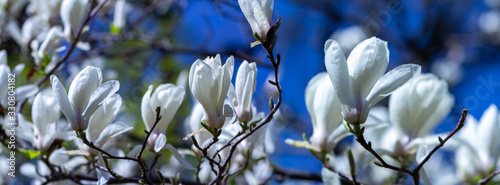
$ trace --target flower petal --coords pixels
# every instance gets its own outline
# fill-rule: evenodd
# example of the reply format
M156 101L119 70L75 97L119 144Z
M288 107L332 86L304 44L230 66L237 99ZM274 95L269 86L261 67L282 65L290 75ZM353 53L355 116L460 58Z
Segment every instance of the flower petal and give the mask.
M65 89L59 80L55 75L51 75L51 81L56 100L57 100L61 109L61 110L70 123L73 130L79 130L79 126L76 117L75 113L72 107L68 98L68 96Z
M371 107L378 102L398 88L403 85L412 78L420 74L421 68L419 65L413 64L406 64L397 67L390 71L384 75L379 79L366 99L368 103L369 107Z
M387 68L389 57L389 53L386 42L375 37L370 38L365 40L358 44L352 51L347 60L348 70L351 77L351 86L353 93L360 96L360 99L365 99L368 95L372 89L379 78L383 75Z
M335 146L327 146L327 139L329 134L338 126L342 119L340 103L337 96L335 94L335 90L326 72L322 72L312 78L308 84L306 88L306 106L309 113L311 117L313 124L313 134L310 139L313 144L328 152Z
M8 80L8 76L11 72L9 67L6 65L0 65L0 100L0 104L6 107L7 100L6 95L7 97L8 87L8 83L6 83Z
M105 99L102 104L91 116L89 120L89 124L86 132L88 140L92 142L96 141L101 133L116 117L120 109L122 102L122 98L117 94L115 94Z
M95 145L101 147L111 138L123 133L124 133L132 129L133 127L130 126L123 123L117 122L115 123L109 124L102 132L97 140L96 139Z
M70 86L68 94L69 100L76 114L80 117L86 107L93 92L101 85L102 79L101 71L98 67L88 66L81 71L74 79Z
M5 50L1 50L0 53L0 65L7 65L7 52Z
M204 108L207 113L217 112L211 109L215 109L215 105L217 104L217 99L219 95L218 89L219 89L217 81L214 75L214 70L207 64L200 60L196 60L191 67L190 72L189 85L192 93Z
M149 85L148 89L144 95L141 102L141 115L147 130L150 130L155 121L156 114L155 109L151 103L151 94L153 90L153 85Z
M500 151L500 140L498 136L498 131L500 130L499 113L498 109L493 103L483 114L479 122L480 123L477 128L477 133L479 133L477 141L480 141L478 145L484 147L479 149L487 153L490 157L498 156Z
M112 80L104 83L96 89L95 90L91 95L88 102L89 102L82 114L83 120L82 119L81 129L85 129L87 128L90 117L97 109L103 103L104 99L110 96L115 93L119 89L120 85L118 81L116 80Z
M345 121L357 120L357 115L356 106L353 94L351 90L351 86L348 66L344 55L341 48L337 42L331 39L326 41L325 46L325 66L330 78L333 85L336 90L336 94L338 97L341 104L342 112Z
M163 90L158 93L158 98L162 108L161 113L162 116L160 121L155 129L158 133L166 133L168 126L171 121L182 103L185 93L185 91L183 87L178 87L172 84L165 84L163 85L168 85L166 89Z
M195 169L190 163L186 161L183 157L171 144L167 144L166 146L165 144L165 148L171 151L173 156L177 159L182 166L190 170L195 170Z
M16 99L22 99L34 96L38 91L40 89L34 84L27 84L29 85L24 85L15 89Z
M156 138L155 142L154 151L158 153L159 152L161 151L167 142L167 140L166 136L162 133L161 132L157 138Z
M60 109L57 101L54 96L53 91L49 89L45 89L35 96L32 106L32 117L34 125L36 126L41 135L45 135L45 131L47 124L54 123L59 119L60 115Z

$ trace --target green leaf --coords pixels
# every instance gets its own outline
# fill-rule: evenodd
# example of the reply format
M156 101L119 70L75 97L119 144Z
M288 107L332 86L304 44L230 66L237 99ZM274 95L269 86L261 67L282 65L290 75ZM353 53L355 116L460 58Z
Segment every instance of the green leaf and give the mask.
M30 159L32 159L37 157L42 153L38 150L28 150L20 148L19 151Z

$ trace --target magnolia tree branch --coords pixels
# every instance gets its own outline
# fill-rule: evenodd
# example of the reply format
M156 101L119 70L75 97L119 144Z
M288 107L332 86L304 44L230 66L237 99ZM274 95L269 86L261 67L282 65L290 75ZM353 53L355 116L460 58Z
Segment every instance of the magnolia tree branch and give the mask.
M500 170L498 170L494 172L486 177L482 179L478 182L478 185L485 185L490 181L496 176L500 174Z
M349 184L353 184L355 185L360 184L352 178L340 171L328 163L327 162L325 163L324 161L323 166L324 167L333 172L337 174L344 179L350 182L349 183Z
M362 145L365 149L371 153L377 158L379 162L373 162L378 166L390 169L398 172L405 173L412 176L414 184L418 185L420 180L419 174L420 170L423 166L431 157L437 150L444 146L445 143L453 136L464 126L466 117L469 110L465 109L462 112L461 116L457 125L453 131L447 135L447 136L444 140L439 137L439 144L434 147L431 151L416 167L411 170L394 166L389 164L385 161L382 158L371 146L371 142L367 143L363 135L364 128L358 129L353 129L358 131L357 133L353 133L356 137L356 141Z
M414 184L418 185L419 183L419 172L420 170L423 166L431 157L435 152L439 149L454 135L465 125L465 120L467 116L468 112L468 110L467 109L463 109L459 122L455 128L444 140L439 137L439 141L440 143L436 146L433 149L423 160L423 161L418 164L412 171L412 174L411 174L414 180Z
M277 37L275 36L276 32L280 25L281 21L279 18L275 25L268 31L266 40L261 39L255 34L256 37L259 41L268 54L267 56L271 62L274 70L275 76L274 82L270 80L269 83L275 86L278 92L278 99L275 105L271 98L270 106L271 110L270 113L253 128L249 129L249 132L247 132L240 137L235 142L231 144L230 150L224 161L219 169L219 173L217 176L210 184L223 184L227 183L222 179L228 179L224 176L230 175L229 170L229 164L233 155L236 150L237 146L244 140L250 136L255 132L264 126L272 120L274 115L278 110L281 105L282 101L282 90L281 86L279 82L279 77L278 73L281 60L280 54L276 54L276 60L273 52Z

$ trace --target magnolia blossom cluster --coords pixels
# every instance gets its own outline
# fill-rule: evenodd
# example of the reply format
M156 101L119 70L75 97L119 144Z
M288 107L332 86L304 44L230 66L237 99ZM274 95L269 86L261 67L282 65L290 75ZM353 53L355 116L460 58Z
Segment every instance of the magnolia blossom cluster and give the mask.
M343 128L363 124L366 128L362 134L370 141L370 146L387 161L398 164L403 167L409 167L413 164L418 164L428 155L432 148L440 143L437 137L444 137L449 133L433 134L432 130L446 117L453 107L454 99L448 90L447 82L438 78L433 74L420 74L420 66L413 64L404 64L384 74L387 67L389 52L385 41L372 37L361 42L354 48L346 61L340 46L334 40L328 40L325 45L325 61L327 72L322 72L311 79L305 91L305 98L307 107L313 126L313 133L308 141L297 141L286 139L287 144L307 148L314 152L332 152L338 142L352 131ZM447 174L426 173L433 172L432 168L424 168L419 174L425 179L424 184L433 184L438 182L457 183L461 182L474 183L478 182L478 177L485 178L498 168L498 139L492 135L500 125L498 109L493 104L484 114L479 124L474 118L468 117L465 126L459 135L453 139L446 149L456 151L456 174L451 170L442 170ZM352 154L331 155L330 164L347 173L353 167L348 162L348 155L356 156L356 166L358 178L367 182L385 183L396 172L373 165L370 162L377 159L360 145L352 143L351 149ZM340 177L335 173L325 168L322 172L323 180L327 184L340 184ZM390 95L389 108L374 106L377 102ZM437 160L431 160L430 165L443 165ZM345 126L339 126L343 120ZM476 143L482 141L480 145Z
M19 46L22 52L30 54L34 64L30 72L44 75L47 82L16 87L15 92L19 104L16 108L18 148L14 151L24 154L32 163L18 165L22 176L31 178L31 184L59 183L64 184L111 184L117 181L150 184L161 182L175 183L188 179L196 183L224 184L227 180L235 184L266 184L277 174L288 177L315 178L295 173L291 175L278 169L269 155L279 149L272 140L307 149L324 164L320 175L324 184L342 184L340 180L350 180L342 175L349 173L363 183L386 184L400 178L397 172L379 167L380 158L398 168L410 169L423 162L428 162L418 173L424 184L473 184L500 170L500 138L496 137L500 126L500 114L496 105L491 105L478 120L469 115L462 129L445 144L444 149L454 152L454 169L441 161L444 156L434 155L427 161L433 148L446 142L441 139L451 133L433 133L434 129L451 111L455 100L449 90L447 82L430 73L421 74L421 66L414 64L404 64L389 70L389 54L388 43L376 37L367 38L358 27L349 28L354 35L338 33L324 44L325 64L326 71L315 75L309 82L305 90L305 105L310 116L313 132L302 141L276 139L267 124L282 122L282 112L276 110L280 104L270 100L271 112L267 115L255 106L254 96L257 85L257 66L256 62L240 61L231 56L224 61L219 54L194 61L188 71L182 72L177 83L149 83L140 101L140 115L142 122L135 123L122 114L129 93L120 91L120 82L116 78L116 71L101 71L105 66L103 57L91 58L81 65L68 64L65 69L57 71L66 59L60 57L62 51L67 51L69 57L75 46L84 52L91 49L90 44L81 40L81 36L90 29L87 24L96 11L95 7L106 8L113 6L113 18L110 28L111 35L121 37L126 25L130 4L125 0L110 1L67 0L0 1L0 25ZM279 22L272 24L274 0L238 0L241 11L251 27L254 36L267 52L276 76L281 60L280 55L273 56ZM10 101L7 97L9 75L18 75L25 69L22 64L11 69L8 64L6 51L1 50L0 58L0 137L6 140L4 111ZM28 15L22 24L5 16L24 10ZM281 104L281 88L277 78L269 80L274 93ZM172 126L183 128L184 140L172 140ZM335 152L341 142L349 146L347 152ZM5 170L1 168L0 184L8 183ZM388 96L388 108L376 105ZM191 108L189 117L182 118L186 105ZM358 142L344 141L352 133ZM4 156L0 156L0 164L6 166ZM157 4L169 6L171 2L161 1ZM347 58L344 52L351 52Z

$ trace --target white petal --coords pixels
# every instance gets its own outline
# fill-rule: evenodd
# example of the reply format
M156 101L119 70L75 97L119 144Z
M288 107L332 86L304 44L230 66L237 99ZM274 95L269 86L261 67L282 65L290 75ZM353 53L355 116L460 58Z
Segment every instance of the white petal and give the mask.
M7 65L7 52L5 50L1 50L0 53L0 65Z
M0 103L1 105L6 107L7 100L8 84L9 83L5 83L8 81L8 76L11 72L10 73L10 68L6 65L0 65L0 83Z
M385 97L389 95L390 93L406 83L409 80L415 76L419 75L421 70L421 66L414 64L406 64L397 67L387 73L380 78L377 82L368 96L366 100L367 100L370 107L377 103Z
M389 52L387 46L387 42L381 40L375 37L370 38L365 40L358 44L352 51L347 60L349 74L352 78L351 85L352 90L354 94L359 96L361 100L366 98L379 78L383 75L387 68L389 56Z
M239 105L237 98L237 97L234 85L232 84L231 84L228 89L227 98L229 102L232 107L238 107Z
M326 41L325 46L325 66L333 85L336 90L336 93L341 103L342 113L345 120L350 122L353 121L357 121L357 114L355 101L351 90L351 86L348 66L344 55L341 48L337 42L331 39Z
M79 130L79 124L77 121L75 113L72 107L68 98L68 96L65 89L59 80L55 75L51 75L51 80L52 86L56 99L58 102L62 112L63 112L65 116L71 124L71 127L75 130Z
M33 124L29 122L24 118L23 114L19 114L18 117L18 124L17 131L18 131L15 136L27 141L30 141L34 139L35 138Z
M190 76L189 81L191 92L204 108L208 112L206 113L216 112L216 110L210 110L216 108L217 100L219 95L218 86L217 80L214 75L214 70L208 65L201 60L197 60L192 66L190 70Z
M60 114L59 110L60 110L57 100L55 99L53 91L50 89L45 89L38 94L35 98L33 102L32 109L32 116L33 122L38 129L39 132L43 135L45 135L45 131L47 124L54 123L59 119Z
M87 105L90 97L93 92L100 86L102 81L101 70L98 68L92 66L88 66L80 72L78 74L74 79L70 86L68 94L69 100L77 116L81 116Z
M104 83L95 90L91 95L88 102L89 102L82 114L83 119L82 120L81 129L85 129L87 128L90 117L97 109L103 103L104 99L110 96L116 92L119 88L120 86L119 82L115 80L111 80Z
M88 140L92 142L96 141L101 133L115 118L119 112L122 101L121 97L117 93L104 100L102 104L92 115L89 120L89 124L86 132Z
M306 98L306 106L309 113L311 117L313 124L313 134L311 137L311 142L315 145L327 151L327 152L335 146L327 146L327 139L329 134L338 126L342 119L340 103L337 96L335 94L335 90L326 72L323 72L313 77L307 85L305 94Z
M123 133L128 131L132 129L134 127L130 127L130 126L123 123L117 122L107 126L102 132L98 139L96 140L95 144L100 147L102 147L108 139L109 139Z
M27 84L29 85L23 85L25 86L18 87L15 89L16 99L22 99L34 96L38 91L39 89L36 85L32 84Z
M153 85L150 85L148 89L144 95L141 102L141 115L147 130L150 130L155 121L156 113L154 109L156 108L152 106L151 101L151 96L150 98L153 89Z
M162 133L161 132L157 138L156 138L155 142L154 151L158 153L159 152L161 151L167 142L167 140L166 136Z
M222 108L222 104L223 105L226 98L228 89L231 84L232 77L233 73L234 65L234 60L233 56L230 56L226 61L226 62L222 68L222 76L220 77L221 83L220 89L219 93L220 93L218 100L218 107Z
M53 151L49 158L49 161L53 164L58 165L62 165L69 161L69 157L66 153L66 150L64 148L60 148Z
M185 93L185 91L183 87L177 87L173 84L169 84L168 88L163 90L158 93L158 98L161 104L162 109L161 112L162 117L155 130L160 133L165 133L167 130L169 124L173 118L178 109L182 103Z
M171 144L167 144L166 146L165 144L165 148L171 151L173 156L177 159L182 166L190 170L195 170L195 169L190 163L186 161L183 157Z
M498 136L498 132L500 129L499 114L498 109L493 103L483 114L480 120L480 124L479 124L477 132L479 137L477 138L479 142L484 148L480 148L491 156L498 156L500 151L500 140Z
M96 168L98 179L97 185L98 183L98 185L102 185L107 184L107 183L111 177L111 175L107 172L106 171L99 169L101 168Z

